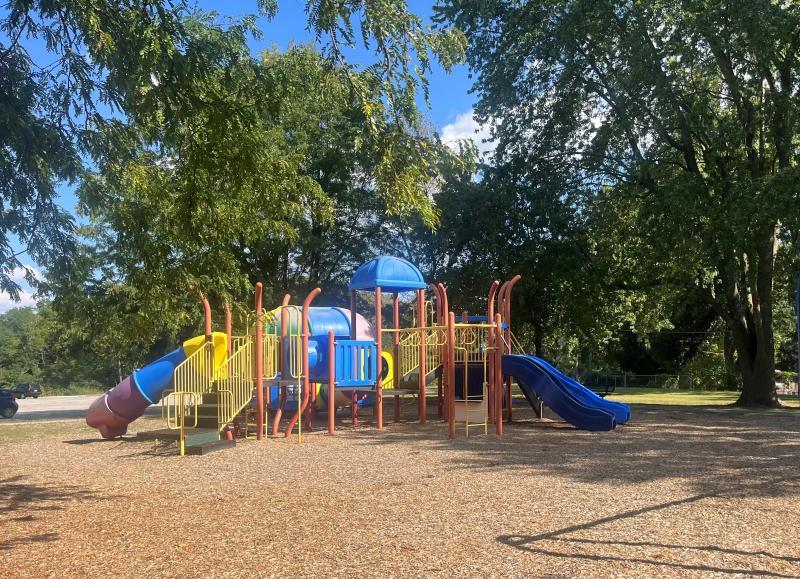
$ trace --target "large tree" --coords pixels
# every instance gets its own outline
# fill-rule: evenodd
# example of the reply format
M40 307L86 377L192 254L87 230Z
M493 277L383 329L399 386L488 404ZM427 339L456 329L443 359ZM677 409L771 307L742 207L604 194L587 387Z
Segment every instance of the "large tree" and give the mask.
M383 159L373 148L359 145L369 119L363 109L363 94L356 93L351 80L361 84L364 73L343 72L311 46L297 46L284 53L270 50L255 58L248 51L246 40L247 23L221 28L200 14L184 24L187 33L184 67L152 82L135 108L136 116L108 124L93 137L90 149L97 169L83 173L79 194L89 224L81 229L85 240L73 257L56 262L48 271L46 288L60 317L86 329L87 348L125 365L154 353L184 332L197 332L197 300L186 288L203 288L217 307L225 298L236 304L250 304L253 282L266 283L266 304L277 304L285 291L301 295L316 284L326 287L325 301L344 293L349 274L380 246L393 208L375 175ZM428 151L429 163L442 157L459 161L434 140L415 131L411 136Z
M189 53L192 31L185 26L195 12L188 2L176 0L9 0L0 15L0 231L0 290L17 299L20 288L10 274L24 264L19 259L26 254L43 268L74 250L74 224L70 213L58 204L58 187L77 182L87 159L95 159L97 149L114 140L119 119L153 121L152 113L163 114L162 122L171 123L170 112L192 105L199 108L204 98L221 99L223 95L193 95L191 102L176 100L192 74L197 82L205 72L200 67L223 55ZM315 33L326 57L354 93L366 120L361 126L356 142L378 160L371 175L391 212L401 215L419 213L430 226L437 218L422 189L434 169L428 153L413 133L419 118L416 97L420 89L427 91L425 76L435 58L447 69L462 56L463 37L455 30L433 30L408 10L405 1L361 0L307 0L308 26ZM358 67L345 61L348 48L364 44L375 52L375 62ZM257 0L257 10L262 16L273 17L278 8L278 0ZM231 26L246 34L259 34L253 16ZM172 91L171 82L183 80L183 85Z
M479 117L496 122L499 160L517 159L528 169L547 164L569 177L568 188L584 194L584 212L602 211L624 217L632 226L616 233L631 244L629 255L651 286L695 284L730 330L743 383L740 405L776 405L773 283L782 230L797 226L800 204L797 173L800 72L800 7L794 2L643 1L571 0L520 3L503 0L469 3L445 0L439 18L457 26L468 35L468 59L478 73Z

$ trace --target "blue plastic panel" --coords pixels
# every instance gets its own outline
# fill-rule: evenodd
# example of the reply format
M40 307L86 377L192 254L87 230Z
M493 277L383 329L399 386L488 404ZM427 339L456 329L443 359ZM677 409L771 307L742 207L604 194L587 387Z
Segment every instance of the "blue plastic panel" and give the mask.
M375 385L377 376L377 360L378 356L376 343L371 340L337 340L335 344L335 379L337 388L365 387Z

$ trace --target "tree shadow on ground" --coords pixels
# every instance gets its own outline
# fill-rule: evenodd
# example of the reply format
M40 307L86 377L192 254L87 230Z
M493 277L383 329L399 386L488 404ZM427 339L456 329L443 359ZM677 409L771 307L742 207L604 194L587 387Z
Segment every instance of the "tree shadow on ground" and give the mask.
M796 479L800 461L800 415L752 414L740 411L725 413L696 409L648 406L633 408L633 423L609 432L580 431L557 422L535 422L531 411L515 410L515 422L505 425L504 437L497 437L491 424L488 436L479 435L464 437L463 428L459 428L456 440L447 440L444 424L433 420L424 426L417 423L388 424L384 431L367 428L350 432L367 444L390 445L420 444L421 448L458 453L457 457L448 456L443 466L449 469L500 469L541 472L583 483L596 483L625 485L680 478L690 490L700 494L716 491L719 487L738 486L742 480L752 480L754 484L747 488L755 496L784 496L791 493L800 493L800 483L780 485L756 484L759 479L767 481L788 477Z
M71 501L102 500L113 498L75 485L50 486L32 482L26 475L19 475L0 480L0 522L5 525L16 523L27 524L37 522L39 514L64 509L63 503ZM9 550L17 546L56 541L59 535L55 532L33 534L23 533L18 536L9 536L9 532L4 532L0 538L0 551Z
M778 562L800 563L800 557L779 555L764 551L748 551L711 545L689 545L671 544L648 541L602 540L568 536L573 533L590 530L612 522L629 519L650 513L714 498L750 496L751 484L741 484L735 487L720 487L716 490L623 512L584 523L569 526L535 535L502 535L496 538L500 543L527 553L567 559L582 559L591 561L636 563L671 568L678 570L737 575L781 577L797 577L766 569L758 568L757 560L746 568L724 567L701 563L691 563L682 555L686 550L697 551L703 554L724 554L750 559L766 558ZM583 553L574 551L575 545L639 547L656 549L660 551L678 551L683 560L679 562L645 557L639 555L625 556L610 554ZM759 482L758 487L779 486L792 480L796 477L785 477L766 482ZM559 544L571 547L567 553L557 550Z
M600 493L615 489L624 496L630 486L667 480L680 481L679 497L665 502L654 495L652 504L614 513L608 516L536 535L513 534L497 536L497 542L524 552L553 557L612 563L636 563L681 571L756 576L797 577L797 573L785 575L768 563L782 565L800 563L800 557L711 546L698 546L629 541L615 537L607 541L575 536L616 521L624 521L709 499L731 500L766 497L788 497L800 495L800 415L796 413L770 413L718 408L694 408L649 405L632 407L633 421L610 432L595 433L576 430L561 422L535 421L529 409L515 409L515 423L505 425L504 437L496 436L491 425L489 435L466 438L461 427L455 440L447 440L446 426L434 419L428 424L409 423L398 425L388 424L384 432L371 429L352 433L366 444L407 446L419 443L421 452L442 452L442 470L505 471L519 472L522 485L527 475L540 475L566 479L562 484L579 483L597 485ZM679 551L685 549L709 557L722 555L739 558L739 563L690 560ZM579 546L608 545L607 552L582 552ZM632 553L615 553L612 547L630 549ZM646 548L654 549L653 557L640 551ZM660 557L676 551L676 557Z

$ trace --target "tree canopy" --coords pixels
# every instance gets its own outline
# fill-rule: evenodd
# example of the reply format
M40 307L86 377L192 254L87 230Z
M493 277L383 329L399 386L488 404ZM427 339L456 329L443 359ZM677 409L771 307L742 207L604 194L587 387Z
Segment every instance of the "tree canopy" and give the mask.
M467 35L469 64L477 71L478 112L483 121L494 122L498 161L516 167L518 179L536 179L537 174L554 171L563 177L563 194L580 195L580 212L596 222L596 240L615 239L622 250L619 266L607 272L629 287L648 289L646 296L666 297L672 289L695 285L710 307L724 320L733 339L744 387L740 401L746 404L775 404L774 374L775 260L788 231L797 231L798 205L797 139L800 18L796 5L759 1L742 5L699 1L635 3L581 0L545 3L516 3L498 0L476 5L447 1L440 7L439 20L455 25Z

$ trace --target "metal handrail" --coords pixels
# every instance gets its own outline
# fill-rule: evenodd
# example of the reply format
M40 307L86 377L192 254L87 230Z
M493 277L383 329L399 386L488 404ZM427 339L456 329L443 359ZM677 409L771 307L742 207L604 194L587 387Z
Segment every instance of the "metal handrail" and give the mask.
M484 360L487 351L491 349L490 333L496 328L489 324L455 324L454 330L455 340L455 362L476 362Z
M398 370L398 374L400 381L420 367L420 353L423 333L425 337L425 358L427 371L431 371L442 364L442 347L447 341L447 326L427 326L419 328L383 329L383 333L399 335L398 346L398 359L394 361ZM384 340L384 351L392 352L394 348L393 340Z
M280 350L280 336L276 334L264 334L262 338L262 344L263 378L270 380L275 378L280 370L279 366Z
M186 428L196 428L198 423L198 398L195 393L179 391L180 392L171 392L164 398L166 409L166 417L167 427L172 430L179 430L179 447L181 456L185 456L185 448ZM186 408L194 409L188 413L195 419L192 425L186 425ZM173 423L170 410L174 405L175 409L175 417ZM177 400L177 402L172 402L172 400Z
M218 430L222 430L252 401L253 395L254 374L253 359L253 341L247 341L239 349L222 364L218 373L220 378L216 383L215 388L218 395L217 401L218 417ZM227 393L230 395L223 398L222 393Z
M286 385L290 381L292 382L297 381L297 400L299 410L303 395L304 362L302 352L302 336L304 329L302 326L302 308L295 305L287 305L280 308L286 308L288 312L287 318L288 322L288 327L286 333L286 339L288 343L288 360L283 361L286 363L281 371L281 381ZM299 414L296 422L298 437L298 444L302 444L302 418ZM297 315L297 322L295 331L292 331L293 326L292 319L293 314Z
M174 392L192 393L201 396L205 393L212 392L213 382L217 374L214 369L215 362L214 357L214 348L212 342L207 342L174 369Z

